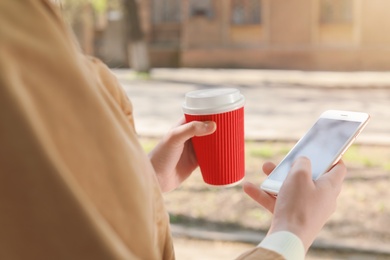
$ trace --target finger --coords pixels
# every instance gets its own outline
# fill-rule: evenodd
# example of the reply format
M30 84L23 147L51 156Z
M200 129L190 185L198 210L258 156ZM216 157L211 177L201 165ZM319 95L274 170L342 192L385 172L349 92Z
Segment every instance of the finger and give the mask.
M265 162L262 167L263 172L267 175L268 175L273 171L276 166L274 163L270 162Z
M341 186L345 178L347 171L347 170L343 161L341 160L335 165L334 165L330 171L320 177L318 180L328 180L331 184L333 187L342 189L341 188Z
M329 175L329 179L330 178L338 183L341 183L345 179L347 171L346 167L343 161L341 159L337 164L332 167L332 169L326 174Z
M195 127L194 136L203 136L211 134L215 132L216 130L216 123L212 121L208 121L204 122L194 122L194 124L199 124L197 125L199 126Z
M286 182L294 180L300 182L305 182L312 181L312 173L311 164L310 160L306 157L298 157L293 163L288 175L287 174Z
M195 136L203 136L211 134L216 131L216 123L212 121L198 122L200 121L191 121L193 122L186 123L179 126L175 128L171 131L171 135L170 138L172 142L176 142L181 144L185 142L189 139Z
M249 182L244 182L246 183L243 183L243 191L262 206L272 213L273 213L275 205L275 197L272 196L268 194L260 189L255 185Z

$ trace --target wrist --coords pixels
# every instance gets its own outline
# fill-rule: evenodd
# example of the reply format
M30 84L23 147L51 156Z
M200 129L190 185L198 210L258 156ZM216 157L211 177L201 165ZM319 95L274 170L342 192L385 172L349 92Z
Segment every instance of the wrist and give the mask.
M302 241L305 251L306 253L314 240L311 235L312 231L304 225L290 221L286 220L280 221L274 220L268 232L269 235L272 234L283 231L286 231L291 233L295 235Z
M267 235L258 246L275 252L283 256L287 260L296 260L305 259L305 255L306 253L302 242L299 237L292 233L287 231L280 231Z

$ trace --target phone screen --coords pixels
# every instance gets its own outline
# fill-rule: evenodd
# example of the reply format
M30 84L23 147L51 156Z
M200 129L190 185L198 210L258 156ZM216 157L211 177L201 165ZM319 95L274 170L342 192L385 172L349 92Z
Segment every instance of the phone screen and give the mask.
M283 182L287 175L295 159L301 156L304 156L310 159L312 168L312 175L314 180L316 179L327 170L330 165L337 157L343 149L350 138L353 137L361 124L361 122L331 119L324 118L320 118L308 132L296 145L271 174L270 179Z

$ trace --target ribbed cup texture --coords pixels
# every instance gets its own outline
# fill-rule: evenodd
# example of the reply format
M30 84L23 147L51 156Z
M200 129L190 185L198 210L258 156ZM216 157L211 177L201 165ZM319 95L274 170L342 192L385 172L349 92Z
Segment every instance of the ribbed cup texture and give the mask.
M185 114L186 120L187 122L196 121L215 121L217 125L217 131L211 135L200 137L193 137L192 141L198 162L205 182L212 185L227 185L236 183L243 179L245 174L245 160L244 137L244 107L228 112L212 115L191 115Z

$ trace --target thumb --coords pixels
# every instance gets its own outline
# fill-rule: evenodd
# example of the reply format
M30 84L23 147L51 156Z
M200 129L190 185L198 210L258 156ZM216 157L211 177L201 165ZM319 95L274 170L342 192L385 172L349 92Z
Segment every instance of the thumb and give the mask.
M195 121L194 122L195 126L193 130L194 130L194 135L192 136L202 136L209 135L215 132L216 130L216 123L212 121L199 122Z
M212 121L207 121L203 122L197 121L193 121L179 126L172 130L171 135L171 141L178 143L183 143L187 141L189 139L195 136L202 136L209 135L215 132L216 128L216 123Z
M311 183L312 181L312 175L311 164L310 160L306 157L298 157L293 163L289 172L289 173L286 178L285 182L295 182L294 186L295 185L301 185L305 183Z
M318 178L317 182L326 182L330 183L332 187L336 189L340 192L343 181L346 175L347 171L346 167L342 160L340 160L332 169L323 175L319 178Z

